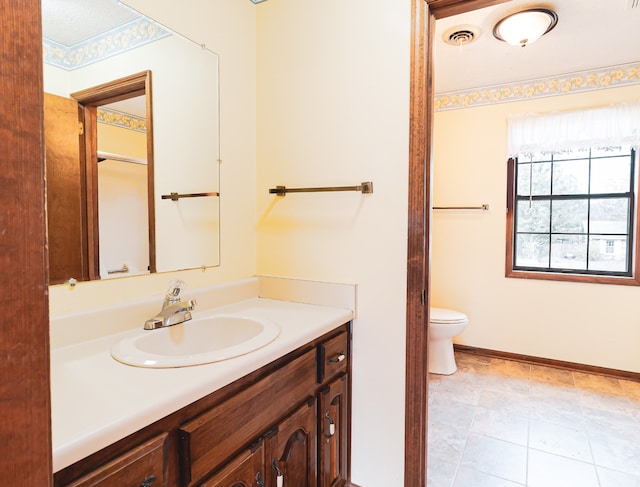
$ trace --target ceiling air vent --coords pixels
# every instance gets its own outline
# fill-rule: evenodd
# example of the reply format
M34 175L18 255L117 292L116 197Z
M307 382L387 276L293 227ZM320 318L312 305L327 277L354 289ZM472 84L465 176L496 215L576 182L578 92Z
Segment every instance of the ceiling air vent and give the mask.
M455 46L465 46L476 40L480 36L480 31L477 27L469 25L460 25L447 30L442 37L445 43Z

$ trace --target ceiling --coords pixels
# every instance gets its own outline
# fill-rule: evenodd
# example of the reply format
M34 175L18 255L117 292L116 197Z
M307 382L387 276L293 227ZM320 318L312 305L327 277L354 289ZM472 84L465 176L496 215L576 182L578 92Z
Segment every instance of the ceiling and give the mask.
M502 4L447 18L437 20L435 36L435 90L440 94L513 82L530 80L640 61L640 0L556 0L552 2L534 2L523 0L513 0ZM43 30L44 36L66 46L70 46L118 27L136 18L136 12L113 0L43 0ZM492 33L494 25L506 15L530 7L545 7L555 10L559 19L556 27L536 42L523 48L509 45L494 38ZM472 43L459 47L445 43L442 38L444 33L455 27L469 25L479 30L479 36Z
M64 46L70 47L97 36L101 35L140 17L138 13L112 0L42 0L43 36Z
M514 0L502 4L447 18L436 20L434 59L435 63L435 93L445 93L558 75L640 61L640 2L636 0L558 0L551 2L535 2ZM558 23L555 28L536 42L525 47L512 46L493 38L493 27L500 19L509 14L530 7L549 7L558 14ZM442 40L443 33L458 25L470 25L480 29L480 34L475 41L462 47L449 45Z

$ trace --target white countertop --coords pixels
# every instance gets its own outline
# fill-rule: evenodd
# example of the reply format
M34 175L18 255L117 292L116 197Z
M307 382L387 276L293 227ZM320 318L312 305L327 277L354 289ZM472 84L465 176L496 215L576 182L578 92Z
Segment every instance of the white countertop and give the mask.
M214 309L227 313L241 312L244 316L269 318L281 327L281 333L273 342L249 354L221 362L198 366L167 369L138 368L122 364L111 357L110 349L127 331L84 342L52 349L51 357L53 470L58 471L242 377L354 318L353 310L260 298L253 298ZM194 319L200 313L212 313L210 309L193 311Z

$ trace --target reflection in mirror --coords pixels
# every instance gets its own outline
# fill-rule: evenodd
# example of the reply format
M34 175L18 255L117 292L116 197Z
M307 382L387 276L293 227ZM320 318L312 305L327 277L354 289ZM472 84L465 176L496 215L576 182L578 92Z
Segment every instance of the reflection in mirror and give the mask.
M131 159L141 162L149 157L143 143L135 148L123 148L120 144L138 144L147 130L144 104L141 113L135 104L97 106L97 145L85 168L80 162L66 161L74 170L62 184L52 185L52 169L47 172L47 202L50 242L50 283L60 283L72 278L82 280L125 276L154 271L153 257L158 272L219 265L219 198L214 196L173 200L161 198L168 194L219 193L219 140L218 59L216 54L173 32L115 0L43 0L44 91L64 99L93 87L137 73L150 71L153 77L153 94L147 94L153 110L153 143L150 147L153 172L147 188L154 188L145 211L143 202L132 207L132 199L144 202L142 195L145 165L113 159ZM79 258L91 244L91 235L84 235L75 228L70 239L67 226L81 227L91 221L91 192L87 184L87 168L96 167L96 232L95 255ZM47 144L56 144L62 138L78 140L78 124L73 125L73 134L49 134L50 123L45 123ZM73 208L73 218L58 219L56 207L67 205ZM70 269L64 259L78 259ZM68 237L56 240L55 231ZM47 165L50 165L50 150L47 146ZM83 147L79 155L92 154ZM74 186L74 191L67 192L69 185ZM57 253L53 247L66 250Z
M97 143L98 211L100 278L116 277L120 274L134 275L146 272L152 268L150 264L155 257L150 258L150 252L154 247L150 242L149 228L148 199L147 126L144 114L146 110L146 96L140 96L102 106L97 116L106 122L97 124ZM127 239L116 238L119 235L127 235Z

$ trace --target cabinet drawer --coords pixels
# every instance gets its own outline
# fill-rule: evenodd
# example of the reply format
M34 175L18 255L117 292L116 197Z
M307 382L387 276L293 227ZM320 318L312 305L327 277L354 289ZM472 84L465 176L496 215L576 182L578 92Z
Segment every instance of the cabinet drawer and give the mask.
M166 467L166 451L165 444L168 434L162 434L133 449L102 466L78 480L67 485L75 487L157 487L168 485L165 473Z
M318 375L317 382L321 383L331 379L342 372L346 372L348 368L349 352L349 333L343 332L335 337L326 341L318 346Z
M183 485L191 486L218 467L247 443L265 432L266 428L280 420L284 413L313 393L316 377L316 352L312 350L306 353L194 419L182 425L179 430L181 474Z

